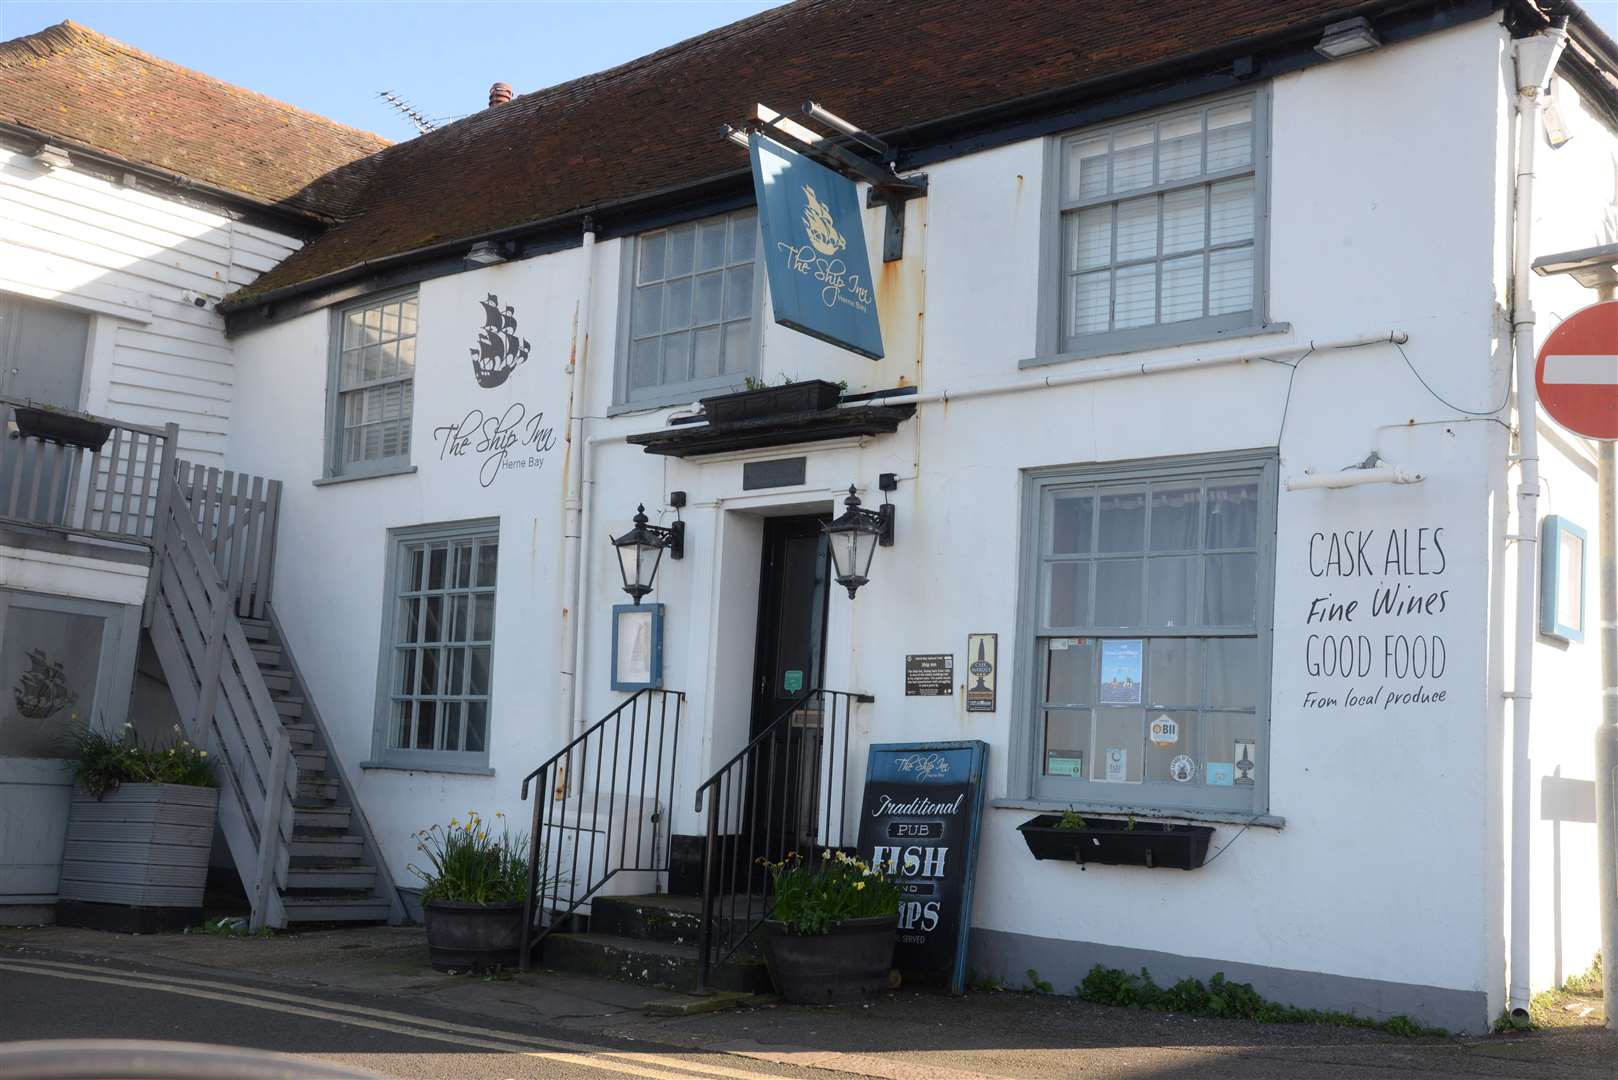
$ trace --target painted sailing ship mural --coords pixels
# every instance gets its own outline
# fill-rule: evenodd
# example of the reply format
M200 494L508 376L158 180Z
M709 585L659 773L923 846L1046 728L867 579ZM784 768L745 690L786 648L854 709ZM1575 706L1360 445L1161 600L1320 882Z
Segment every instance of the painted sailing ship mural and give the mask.
M498 387L508 379L514 369L529 358L530 342L518 336L514 308L509 304L502 308L496 294L489 293L486 300L479 302L484 310L485 324L479 332L476 347L470 349L473 372L478 385L484 388Z

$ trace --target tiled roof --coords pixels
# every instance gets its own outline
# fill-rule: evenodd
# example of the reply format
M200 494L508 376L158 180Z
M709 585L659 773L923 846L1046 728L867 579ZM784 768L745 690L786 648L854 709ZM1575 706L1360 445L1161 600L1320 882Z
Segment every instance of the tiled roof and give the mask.
M1313 0L803 0L726 26L613 69L524 95L379 154L361 214L325 234L232 298L232 303L388 256L732 174L746 168L745 155L720 137L721 122L740 122L756 101L791 109L810 97L873 132L890 132L1275 34L1321 28L1328 21L1390 4Z
M0 121L94 149L131 163L159 168L263 204L272 204L327 220L336 220L355 209L371 157L390 144L382 137L349 127L149 55L73 22L64 22L37 33L0 43Z

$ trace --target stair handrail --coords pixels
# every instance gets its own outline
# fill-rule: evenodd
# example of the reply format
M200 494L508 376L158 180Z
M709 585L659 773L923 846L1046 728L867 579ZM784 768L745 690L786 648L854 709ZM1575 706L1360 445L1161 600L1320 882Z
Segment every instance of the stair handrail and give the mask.
M665 824L664 806L672 805L685 693L657 688L644 688L635 692L522 779L521 798L527 802L531 782L537 782L531 823L519 966L527 971L535 948L620 872L667 872L672 838ZM631 859L628 821L618 831L618 862L613 862L613 826L617 811L620 751L629 750L623 765L625 814L634 791L635 739L640 727L641 746L638 802L645 811L647 766L651 759L653 715L657 720L657 761L652 767L653 782L650 847L644 845L645 814L638 819ZM577 871L585 810L584 774L594 739L595 776L590 816L590 841L582 892ZM601 775L609 723L614 727L605 832L600 829ZM563 877L560 841L571 826L574 838L571 872ZM602 833L603 874L596 876L596 834ZM556 872L541 867L551 859L550 841L555 840ZM568 801L575 798L572 825L568 824ZM629 738L624 741L623 720L629 716ZM665 758L667 767L667 800L664 796ZM670 699L674 705L671 733L669 718ZM560 894L564 884L569 888L565 902ZM547 810L559 801L554 818ZM535 927L536 914L544 925Z
M846 793L852 705L874 703L874 694L814 687L804 692L696 789L695 811L706 814L702 917L699 932L699 986L706 986L712 970L732 956L768 918L774 907L759 863L781 861L788 849L788 822L794 818L803 821L804 795L811 795L816 847L843 847L846 829ZM826 747L815 744L809 785L787 783L782 790L780 832L775 833L775 754L785 732L785 764L790 777L793 767L793 719L806 711L810 699L821 699L814 723L797 725L800 731L830 732ZM749 767L768 745L770 754L770 777L763 808L764 824L762 847L757 846L758 787L751 791L755 806L744 805L747 796L741 789ZM748 855L742 881L747 890L740 894L735 887L741 836L736 837L734 852L729 851L729 835L719 833L721 808L730 823L748 828ZM721 915L720 876L729 876L729 914ZM807 764L806 736L799 736L797 767L800 779ZM737 920L737 896L745 896L745 914ZM840 710L842 733L839 761L838 729ZM734 814L729 793L736 792ZM827 765L822 783L822 761ZM795 845L803 839L793 834Z

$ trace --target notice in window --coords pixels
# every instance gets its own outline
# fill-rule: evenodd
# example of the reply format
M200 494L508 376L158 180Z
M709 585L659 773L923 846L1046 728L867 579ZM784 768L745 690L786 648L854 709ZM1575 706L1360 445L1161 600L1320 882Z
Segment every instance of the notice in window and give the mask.
M1104 704L1140 704L1142 700L1143 639L1115 639L1102 642L1099 701Z

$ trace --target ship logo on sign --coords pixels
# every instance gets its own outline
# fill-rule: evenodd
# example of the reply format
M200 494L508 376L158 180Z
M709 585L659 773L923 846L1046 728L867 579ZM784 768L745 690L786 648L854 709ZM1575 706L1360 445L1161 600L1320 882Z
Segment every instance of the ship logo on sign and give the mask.
M811 245L822 255L831 256L846 247L846 241L836 228L832 212L817 197L812 187L806 184L801 187L807 198L803 219L803 224Z

